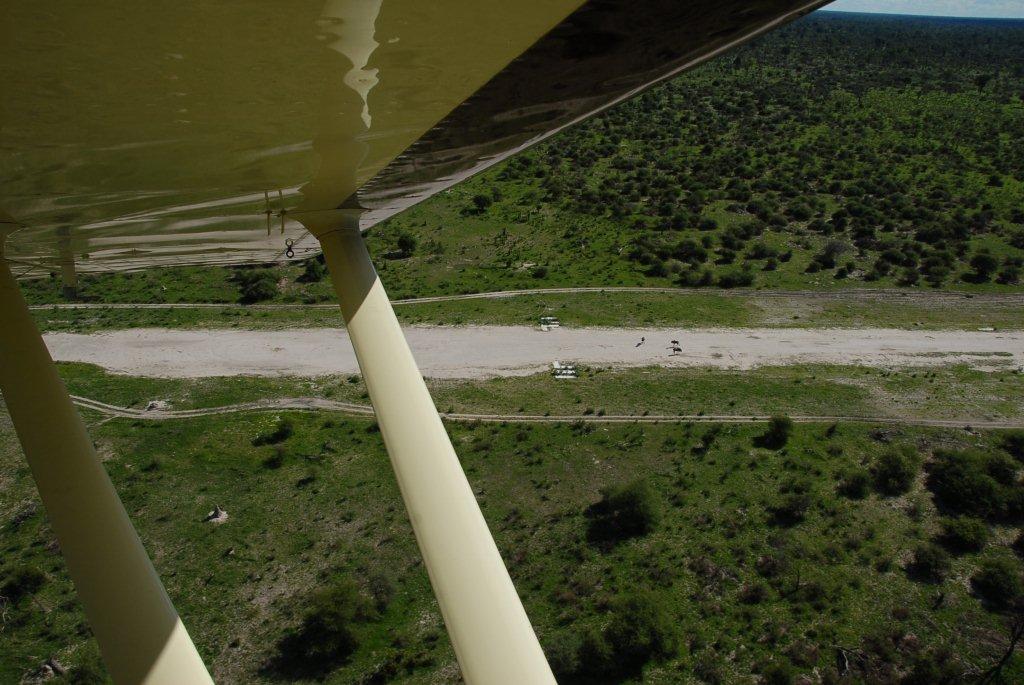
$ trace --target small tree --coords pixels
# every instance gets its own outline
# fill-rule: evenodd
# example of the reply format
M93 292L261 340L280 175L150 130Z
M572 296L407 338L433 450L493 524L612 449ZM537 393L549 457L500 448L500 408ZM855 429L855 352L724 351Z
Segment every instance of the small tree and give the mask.
M624 540L644 535L654 530L660 518L660 506L655 494L646 481L641 479L621 486L608 487L602 490L602 499L587 509L586 515L589 520L588 537L594 543L613 545Z
M399 251L406 257L411 256L414 252L418 243L415 237L407 233L401 233L397 240L397 246Z
M999 265L998 261L994 256L987 252L979 252L973 255L969 263L974 272L965 276L965 280L977 283L983 283L989 281L993 273L997 270Z
M305 261L303 273L296 280L303 283L309 283L318 282L322 280L326 273L325 261L322 254Z
M769 449L778 450L785 446L791 436L793 428L793 423L791 419L785 416L774 416L769 421L767 431L754 439L755 446Z
M672 655L676 649L676 627L664 604L647 593L632 593L616 599L611 608L611 620L605 631L605 638L612 652L614 663L621 668L629 670L638 668L653 658L664 658Z

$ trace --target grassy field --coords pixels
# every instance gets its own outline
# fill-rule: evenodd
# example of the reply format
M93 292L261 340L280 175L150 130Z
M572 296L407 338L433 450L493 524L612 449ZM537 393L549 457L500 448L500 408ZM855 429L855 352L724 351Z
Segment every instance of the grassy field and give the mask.
M909 298L889 293L865 294L855 297L832 297L809 294L711 294L586 292L521 295L512 297L398 304L395 311L403 324L466 325L537 325L540 316L556 316L564 326L583 327L587 326L746 327L877 327L972 330L983 326L1016 330L1024 329L1024 307L1020 302L977 296L939 295ZM284 307L264 308L227 305L220 307L157 309L37 309L33 314L41 330L87 333L104 330L147 327L170 328L228 328L281 330L286 328L343 327L340 311L332 307Z
M776 683L815 673L837 683L836 659L848 654L854 681L887 682L934 666L976 674L995 662L1006 645L1006 615L974 597L969 580L985 560L1002 558L1021 570L1009 545L1018 532L998 521L984 550L954 557L942 580L923 583L912 573L911 549L938 534L940 519L920 476L905 495L851 498L837 494L837 484L850 469L866 467L895 444L907 444L928 459L937 448L976 447L996 453L1001 435L890 427L798 425L782 450L754 446L764 426L453 425L449 427L477 496L548 654L568 682L754 682L758 674ZM457 669L379 437L370 420L298 413L280 416L246 414L165 422L91 421L97 447L200 651L220 682L294 681L427 683L457 682ZM0 681L15 682L51 655L70 668L72 682L102 682L103 670L5 416L0 418L1 582L6 596ZM322 611L323 588L350 587L371 610L351 626L358 646L344 658L309 664L310 672L283 671L279 654L310 612ZM600 489L633 481L642 475L660 514L650 532L607 546L588 539L588 508L601 498ZM589 676L578 667L579 647L609 637L638 604L655 613L656 652L620 673ZM294 432L278 444L252 447L283 418L291 422ZM229 520L220 526L201 521L216 504L229 511ZM1024 675L1024 661L1015 656L1006 673L1008 683ZM789 505L786 493L799 493L797 519L780 518ZM37 579L26 591L23 578Z
M427 380L439 410L449 413L578 416L602 413L613 415L706 415L765 416L781 412L794 415L888 417L955 419L1024 420L1024 388L1019 371L982 372L959 366L922 369L883 370L856 367L792 366L740 371L656 368L621 370L581 367L581 379L571 382L559 381L546 374L524 377L469 381ZM110 374L92 365L64 363L58 365L71 393L113 405L142 409L152 400L168 401L172 409L208 408L278 397L315 397L369 405L368 397L360 377L318 379L233 377L194 380L137 378Z

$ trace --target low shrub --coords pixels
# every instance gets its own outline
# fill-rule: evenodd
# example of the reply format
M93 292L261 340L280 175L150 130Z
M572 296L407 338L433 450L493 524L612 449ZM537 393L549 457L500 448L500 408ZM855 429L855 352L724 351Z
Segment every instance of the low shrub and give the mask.
M841 477L837 486L837 491L844 496L853 499L863 499L867 494L871 484L871 476L867 470L859 468L855 468L844 473Z
M296 280L302 283L311 283L320 282L326 274L325 260L322 254L313 258L306 260L304 266L304 271Z
M0 595L13 604L18 604L21 600L31 596L41 589L45 583L46 577L44 573L34 566L18 566L9 572L3 584L0 588Z
M782 660L774 660L763 667L761 672L762 682L766 685L792 685L794 676L794 669L790 664Z
M662 602L648 593L631 593L614 598L609 607L609 620L603 631L593 626L586 628L577 641L570 637L560 637L549 646L548 651L556 658L552 669L557 669L560 682L569 683L619 682L637 675L649 661L671 657L676 651L678 639L677 627ZM575 642L579 645L575 656L564 653Z
M574 632L562 630L549 635L543 642L543 649L554 674L559 681L570 680L581 671L581 654L582 640L580 636Z
M251 270L240 270L236 271L233 278L239 287L240 294L239 301L243 304L250 304L272 299L278 292L276 279L271 271L267 269L255 269Z
M900 681L900 685L950 685L967 682L967 678L959 659L955 658L955 654L947 649L926 650L916 656L909 671Z
M287 454L287 450L285 446L279 444L274 446L273 453L265 459L262 462L263 467L271 470L275 470L283 466Z
M987 524L978 518L963 516L952 518L946 518L941 521L942 531L940 540L946 548L956 553L977 552L981 550L988 541L989 531Z
M725 289L729 289L741 287L749 287L753 285L755 278L753 272L748 269L742 269L725 272L719 275L717 282L718 287Z
M776 525L791 526L803 521L812 503L811 495L805 491L785 493L778 502L770 507L773 521Z
M929 582L940 582L948 571L950 566L950 560L948 554L940 547L932 543L922 543L915 548L911 562L907 569L912 577Z
M410 234L406 233L402 233L398 236L397 243L398 250L405 257L411 256L415 252L418 242L416 238Z
M979 569L972 578L972 585L975 591L983 600L996 607L1004 607L1010 605L1019 598L1024 590L1018 565L1010 559L1001 557L983 560Z
M871 473L875 488L881 493L888 495L900 495L909 491L920 469L921 459L910 445L904 445L899 447L889 449L885 451L876 458L871 469Z

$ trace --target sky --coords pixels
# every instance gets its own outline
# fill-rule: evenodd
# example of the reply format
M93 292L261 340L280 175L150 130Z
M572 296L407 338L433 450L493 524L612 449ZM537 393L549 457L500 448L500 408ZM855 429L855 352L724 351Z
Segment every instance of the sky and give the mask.
M1024 18L1024 0L837 0L824 8L833 11L841 11L944 16L1006 18Z

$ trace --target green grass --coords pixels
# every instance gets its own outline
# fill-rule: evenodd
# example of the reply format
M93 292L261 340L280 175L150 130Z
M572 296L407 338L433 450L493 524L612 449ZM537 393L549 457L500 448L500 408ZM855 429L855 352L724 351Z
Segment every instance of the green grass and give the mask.
M427 380L437 406L443 412L511 415L581 415L602 412L613 415L768 415L781 412L795 415L893 417L944 419L962 418L1024 420L1024 384L1018 371L981 372L962 366L894 370L821 366L765 367L747 371L646 368L621 370L581 367L581 379L561 382L547 374L473 381ZM360 377L289 378L233 377L201 379L148 379L110 374L89 364L61 363L58 367L71 393L110 404L143 409L150 400L168 400L174 409L206 408L278 397L321 397L345 402L370 403Z
M403 324L464 325L537 325L540 316L557 316L563 325L576 327L597 326L626 327L652 326L695 327L877 327L973 330L982 326L1019 330L1024 328L1024 308L1017 302L997 301L982 297L957 297L948 295L908 300L883 293L854 299L821 297L810 294L772 295L753 293L711 294L585 292L573 294L561 293L395 305L397 314ZM123 328L233 328L267 330L344 326L339 310L331 308L278 308L268 309L228 306L221 308L175 309L43 309L32 312L41 330L84 333Z
M109 374L97 366L79 363L59 363L58 368L70 393L114 405L132 408L144 408L151 400L163 400L171 403L174 408L183 409L215 407L276 397L323 397L343 401L366 401L365 389L357 375L349 378L329 377L313 379L289 378L268 378L252 376L239 376L196 379L156 379Z
M834 494L839 472L868 462L892 441L912 443L926 453L934 446L994 445L999 435L917 429L798 425L785 449L778 452L751 447L760 426L508 426L451 425L449 432L542 642L550 649L603 622L607 604L620 594L643 589L655 594L678 630L672 658L647 666L643 682L686 681L713 661L727 682L747 681L770 660L786 663L797 673L834 672L836 644L907 666L952 641L961 664L982 669L995 660L1004 641L1003 618L982 608L964 581L985 557L1013 557L1005 543L1017 533L1001 525L985 551L959 557L942 585L916 583L903 571L908 548L938 532L937 513L919 482L907 497L848 500ZM201 653L219 682L267 682L260 670L287 629L297 623L307 596L339 572L366 590L388 585L391 598L380 618L358 628L361 647L326 682L353 683L379 673L395 684L452 681L454 660L381 443L369 420L295 413L295 434L284 442L277 469L264 465L277 447L253 448L252 439L275 424L272 415L239 415L157 423L111 420L90 429L109 471ZM6 611L0 680L14 682L51 654L83 676L102 672L86 625L5 416L0 419L0 513L4 579L16 568L34 566L46 576L42 588ZM604 486L626 482L644 475L662 504L662 520L654 532L602 552L586 542L584 512ZM786 482L806 482L813 502L804 521L792 527L772 525L770 511ZM785 569L769 578L757 561L769 555L785 558ZM221 527L201 522L216 503L231 515ZM1007 678L1020 677L1024 664L1015 656ZM753 586L761 588L756 602L747 598Z

